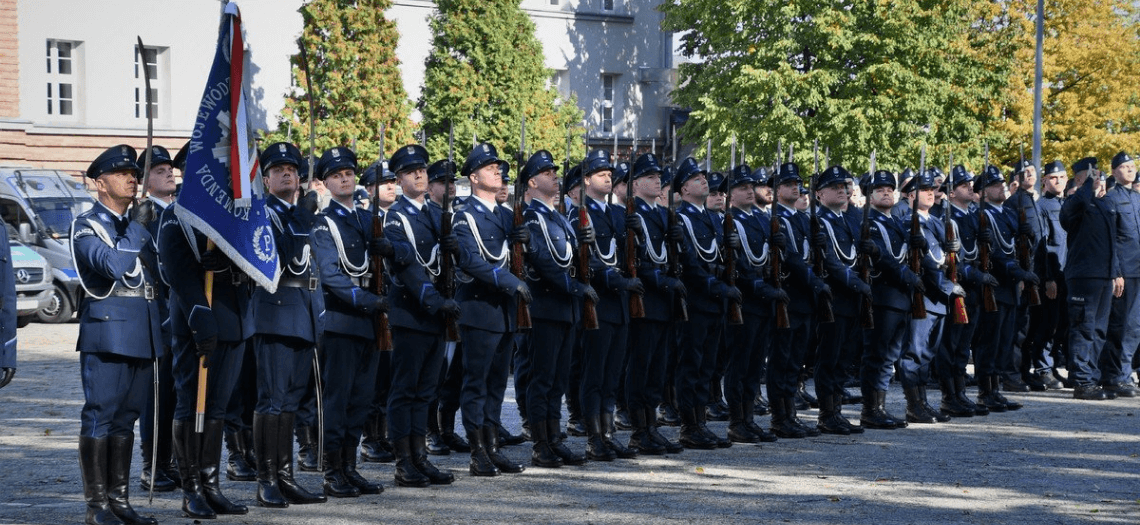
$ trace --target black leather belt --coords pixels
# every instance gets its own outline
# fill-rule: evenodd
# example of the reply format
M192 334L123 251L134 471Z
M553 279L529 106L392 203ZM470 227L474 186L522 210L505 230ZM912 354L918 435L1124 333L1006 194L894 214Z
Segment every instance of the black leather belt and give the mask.
M278 283L278 287L286 287L303 288L314 292L317 288L318 280L316 277L301 278L303 277L282 277Z
M119 286L114 287L110 293L110 297L115 297L134 298L139 297L144 298L147 300L154 300L156 295L154 286L145 283L144 285L136 288L130 288Z

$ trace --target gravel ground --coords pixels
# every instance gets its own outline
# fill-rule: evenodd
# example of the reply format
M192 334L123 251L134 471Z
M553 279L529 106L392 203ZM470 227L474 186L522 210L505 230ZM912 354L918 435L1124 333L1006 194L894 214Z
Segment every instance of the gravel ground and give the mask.
M228 496L252 507L248 516L221 516L218 522L253 524L454 523L706 523L961 523L994 524L1140 523L1140 399L1121 399L1105 402L1075 401L1068 390L1012 395L1027 406L1019 411L891 431L869 431L861 436L829 436L710 451L689 451L676 455L552 469L529 467L524 474L475 479L467 474L467 455L433 456L433 462L456 473L458 479L452 486L417 489L395 487L392 464L363 464L362 474L385 483L384 494L279 510L256 508L253 483L222 482ZM82 395L74 345L79 325L32 324L20 330L19 374L0 394L0 523L56 524L82 523L84 507L76 453ZM157 494L152 505L137 484L131 484L135 508L166 523L191 523L180 514L180 493ZM511 430L518 431L517 413L510 391L504 416ZM887 399L893 413L903 412L902 394L896 386ZM298 479L310 489L320 488L320 475L300 472ZM528 445L504 449L514 459L527 460ZM570 438L570 447L584 451L584 438ZM711 423L712 430L723 435L726 423ZM857 418L857 407L847 406L844 412ZM816 410L800 414L811 423Z

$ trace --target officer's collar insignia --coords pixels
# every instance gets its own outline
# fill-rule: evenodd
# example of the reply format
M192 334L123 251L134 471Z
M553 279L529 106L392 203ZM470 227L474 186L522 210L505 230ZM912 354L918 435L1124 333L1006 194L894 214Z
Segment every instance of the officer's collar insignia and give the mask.
M107 222L111 222L111 218L106 214L104 213L100 213L99 216L101 220Z
M287 148L285 144L279 144L279 152L284 153L286 153L287 152Z

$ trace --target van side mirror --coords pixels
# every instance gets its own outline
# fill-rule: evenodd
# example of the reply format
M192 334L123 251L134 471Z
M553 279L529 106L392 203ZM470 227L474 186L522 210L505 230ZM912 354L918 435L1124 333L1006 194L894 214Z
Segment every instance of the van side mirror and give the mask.
M35 240L36 240L32 232L31 225L32 224L24 222L19 224L18 231L18 235L19 239L23 244L30 245L34 244Z

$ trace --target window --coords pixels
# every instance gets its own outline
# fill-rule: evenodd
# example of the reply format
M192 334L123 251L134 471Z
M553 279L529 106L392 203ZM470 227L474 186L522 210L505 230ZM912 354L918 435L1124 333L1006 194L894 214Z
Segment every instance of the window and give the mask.
M158 120L159 114L158 65L159 48L144 47L140 56L138 45L134 47L134 72L136 83L134 90L134 108L135 118L142 119L147 119L146 107L147 103L146 91L146 78L149 78L151 86L150 95L150 106L151 118ZM145 73L146 77L141 76Z
M614 105L616 79L617 75L609 74L603 74L601 78L602 80L602 99L601 106L602 132L607 133L612 133L614 129L615 110Z
M552 5L558 5L560 4L560 0L549 0L549 4Z
M603 0L602 5L603 3L603 10L612 11L614 10L614 0Z
M69 117L76 115L76 101L77 63L78 57L77 48L79 43L66 41L48 39L46 45L46 87L47 115Z

